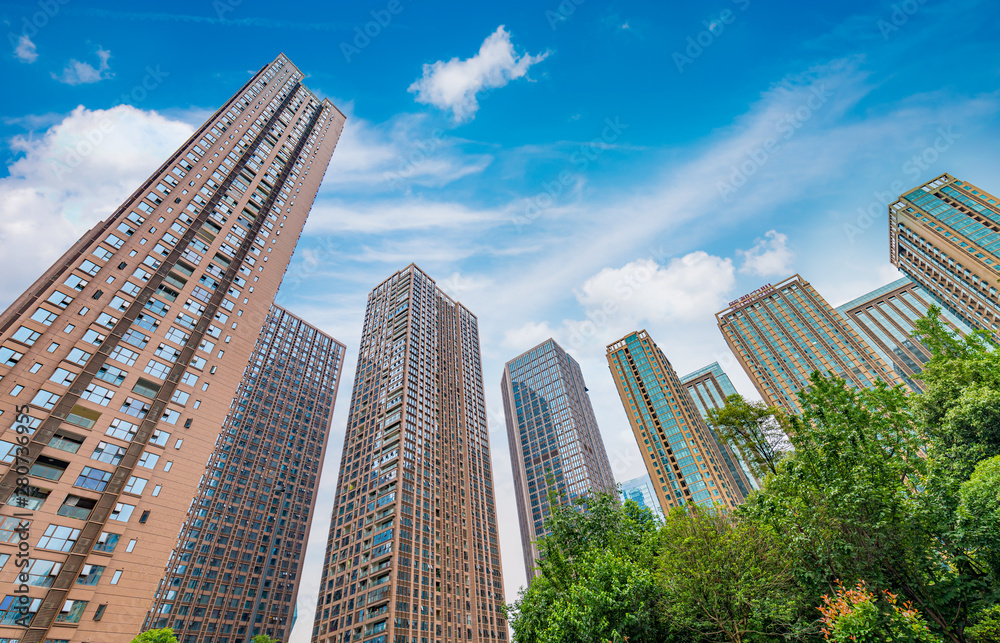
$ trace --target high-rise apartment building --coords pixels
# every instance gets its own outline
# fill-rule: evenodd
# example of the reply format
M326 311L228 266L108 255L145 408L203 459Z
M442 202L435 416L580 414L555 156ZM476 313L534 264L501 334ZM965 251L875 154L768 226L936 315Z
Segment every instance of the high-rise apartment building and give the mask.
M539 553L536 540L546 533L544 524L550 512L549 493L553 492L565 504L590 491L615 492L615 481L579 364L551 338L505 364L501 385L527 579L535 575Z
M902 382L885 362L812 286L797 274L775 285L767 285L733 302L716 316L719 327L729 346L768 406L781 406L793 414L801 411L797 393L807 386L810 375L816 371L845 379L850 387L867 388L881 379L893 386Z
M344 345L276 305L271 308L213 453L209 461L157 594L146 628L171 627L180 643L241 643L260 633L285 641L292 627L304 551L310 527L344 355Z
M931 305L938 301L909 279L904 277L840 306L836 310L886 362L892 365L897 375L914 391L922 391L921 381L913 377L922 371L924 365L931 357L931 351L913 337L917 320L925 316ZM951 312L942 308L942 319L952 331L964 335L969 333L971 329Z
M728 376L717 362L713 363L681 378L681 382L687 389L698 411L706 422L709 409L722 409L728 396L738 394ZM709 429L735 482L744 496L749 496L750 492L759 488L758 482L747 466L739 449L723 440L710 424Z
M987 331L1000 338L1000 296L998 292L1000 273L1000 199L971 184L944 174L934 180L903 195L889 206L890 261L902 272L937 299L941 306L955 315L970 327Z
M127 643L140 630L260 332L345 121L330 101L320 100L301 84L302 73L282 55L259 71L106 220L89 231L0 316L0 446L6 455L0 474L0 559L14 555L25 542L31 562L24 594L15 592L18 567L7 563L0 572L0 585L8 589L0 602L0 640Z
M644 507L649 508L660 520L664 519L664 515L663 510L657 496L655 488L648 474L620 483L620 492L623 500L631 500Z
M725 463L713 435L698 412L690 395L665 356L646 331L642 330L631 333L606 348L609 366L662 510L666 515L670 508L692 502L702 505L718 504L734 507L745 499Z
M430 641L443 642L505 640L507 636L492 470L487 427L477 318L469 310L443 293L425 273L412 264L381 283L369 294L313 631L313 643Z

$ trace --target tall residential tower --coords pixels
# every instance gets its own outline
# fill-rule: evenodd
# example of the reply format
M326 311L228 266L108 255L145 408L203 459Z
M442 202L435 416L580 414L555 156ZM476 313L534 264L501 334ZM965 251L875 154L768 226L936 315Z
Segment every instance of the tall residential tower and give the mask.
M681 378L681 382L687 389L699 412L706 421L709 409L723 409L727 397L738 393L728 376L717 362L713 363ZM747 466L742 455L736 447L726 442L715 432L714 428L710 426L712 436L715 440L724 460L741 492L747 497L752 490L759 489L758 482Z
M14 554L22 537L32 560L23 614L13 580L20 569L5 564L0 579L8 593L0 602L0 637L27 643L50 641L125 643L140 630L256 342L344 124L344 116L328 101L319 99L301 84L304 75L282 55L259 71L144 182L108 219L92 228L0 316L0 447L27 442L0 470L0 556Z
M505 364L501 385L527 578L533 578L539 555L536 539L546 533L544 523L550 512L548 493L553 492L567 503L590 491L615 492L615 481L579 364L551 338Z
M284 642L291 631L302 570L303 556L312 518L345 349L341 343L279 307L273 306L261 333L169 563L146 626L150 628L171 627L179 641L190 643L241 643L260 633Z
M608 363L658 499L665 515L673 507L692 502L703 505L720 504L733 507L743 502L745 498L725 462L714 437L695 406L693 400L666 357L645 330L632 333L607 347Z
M815 371L835 375L846 380L849 386L866 389L880 379L892 385L902 383L898 376L808 282L795 275L777 284L765 286L731 303L728 308L716 315L719 327L729 346L768 406L781 406L792 413L801 412L797 393L808 385L809 376Z
M477 318L467 309L447 296L424 271L411 264L376 287L369 295L313 631L313 643L430 641L443 642L506 640L507 634L493 480L487 427Z
M1000 273L1000 199L971 184L944 174L936 179L902 196L889 207L890 259L893 265L936 298L941 305L972 328L987 331L1000 338L1000 296L998 292Z

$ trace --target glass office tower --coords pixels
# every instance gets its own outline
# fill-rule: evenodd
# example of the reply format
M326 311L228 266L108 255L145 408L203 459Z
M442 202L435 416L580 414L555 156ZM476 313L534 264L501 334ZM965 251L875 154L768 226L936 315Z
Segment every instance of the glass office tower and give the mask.
M546 532L545 523L550 511L548 493L552 492L566 504L589 491L615 492L615 482L579 364L551 338L505 364L501 385L527 578L535 576L539 552L535 541Z

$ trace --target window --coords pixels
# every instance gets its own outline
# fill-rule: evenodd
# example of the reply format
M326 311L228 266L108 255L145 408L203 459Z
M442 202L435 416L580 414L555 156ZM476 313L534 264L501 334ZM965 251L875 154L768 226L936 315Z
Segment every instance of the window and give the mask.
M74 434L64 430L57 430L50 440L48 446L53 447L71 453L76 453L85 440L85 438Z
M141 495L148 481L149 480L135 476L131 476L124 489L125 492Z
M133 365L140 354L121 346L116 346L110 355L110 358L129 366Z
M55 622L78 623L82 617L88 603L87 601L73 600L67 600L59 614L55 617Z
M164 344L160 344L158 348L153 352L157 356L166 359L172 363L176 362L180 355L180 351L172 346L168 346Z
M27 575L27 584L32 586L41 587L51 587L58 575L62 566L59 562L40 559L34 559L29 561L27 566L23 568L22 573Z
M29 474L35 476L51 480L59 480L61 476L65 471L68 466L67 462L44 456L39 456L30 468Z
M97 317L96 323L109 329L113 329L115 324L118 322L118 319L112 316L107 313L102 313Z
M133 386L132 391L137 394L154 400L161 387L157 384L143 378L138 378L137 383Z
M68 386L72 383L76 376L76 373L60 367L56 369L49 379L51 381L63 386Z
M80 530L52 524L48 526L43 535L39 540L37 547L39 548L65 552L69 552L74 545L80 534Z
M173 425L178 421L179 417L179 412L175 410L171 409L166 409L161 417L161 421Z
M7 625L15 625L25 627L29 624L40 607L42 600L41 598L30 599L27 610L24 610L22 599L23 594L7 595L0 602L0 624ZM13 642L17 639L9 639Z
M121 384L127 376L127 373L121 369L113 366L104 365L99 370L96 375L97 378L117 386Z
M137 541L136 539L131 539L128 544L125 551L131 553L134 549L136 545Z
M103 492L112 477L112 473L90 467L85 467L73 485L83 488L99 492Z
M138 461L138 465L147 468L153 469L158 461L159 455L150 453L148 452L144 452Z
M175 327L171 327L165 336L165 338L181 346L185 345L189 337L189 335L180 330Z
M105 434L125 441L130 441L135 437L138 426L120 419L113 419Z
M114 573L112 578L110 582L111 585L117 585L123 573L123 570L116 570Z
M48 391L41 389L32 400L30 404L49 410L53 408L60 398L60 396Z
M149 337L134 329L131 329L124 334L122 339L126 342L141 349L145 347L149 341Z
M30 520L22 520L16 517L0 517L0 542L9 543L19 541L22 533L27 535L31 522Z
M73 298L58 291L54 291L46 300L48 302L64 310L73 299Z
M98 265L88 260L84 260L79 269L83 272L91 276L96 275L100 268Z
M91 254L101 260L106 261L115 254L110 250L101 246L97 246Z
M162 431L158 429L154 429L153 433L150 439L149 444L160 446L165 446L170 436L169 432Z
M147 367L144 370L144 372L160 379L165 379L170 370L170 366L156 360L149 360Z
M98 412L79 405L75 405L64 421L83 428L90 429L95 425L101 414ZM69 450L64 448L63 450Z
M84 520L88 519L92 510L97 503L96 500L81 497L73 495L67 495L62 505L56 513L61 516Z
M91 357L90 353L85 352L78 348L73 348L65 360L78 365L85 365L87 361Z
M136 506L125 503L117 503L114 509L109 515L109 519L127 522L135 509Z
M31 329L25 326L20 326L19 329L10 337L14 340L29 346L33 345L41 334L40 332Z
M155 497L157 497L161 491L162 487L161 485L155 485L151 495Z
M9 442L0 440L0 462L9 463L14 462L15 458L15 452L16 444Z
M163 471L165 472L169 472L172 466L172 461L167 461L164 466Z
M107 553L113 553L120 538L120 535L112 532L102 532L95 542L93 549L95 551Z
M51 489L44 489L30 485L24 487L19 487L19 491L12 494L7 502L8 505L26 509L33 510L40 508L51 493Z
M128 397L120 410L125 413L140 419L145 418L149 410L149 405L139 400L129 397Z
M87 342L98 346L102 344L105 338L105 336L92 329L88 329L84 335L83 340Z
M180 390L176 390L172 396L170 401L177 403L181 405L185 405L190 396L190 394Z
M71 274L62 284L68 287L80 291L86 286L88 282L75 274Z
M102 406L107 406L115 394L108 389L92 383L87 388L85 392L81 395L81 399L83 399L94 402Z
M81 585L87 585L92 586L97 585L106 567L98 565L86 564L81 569L80 573L76 581L76 584Z
M108 604L106 603L101 603L97 608L93 617L93 621L101 621L105 612L106 608Z
M91 456L91 458L96 460L118 466L127 450L123 447L107 443L102 441L97 446Z
M31 319L47 326L51 325L58 317L58 314L47 310L43 308L39 308L32 314Z
M145 313L141 313L136 317L135 324L140 327L155 332L160 322L154 317L150 315L146 315Z
M15 366L23 356L23 353L18 352L6 347L0 347L0 364L10 366Z

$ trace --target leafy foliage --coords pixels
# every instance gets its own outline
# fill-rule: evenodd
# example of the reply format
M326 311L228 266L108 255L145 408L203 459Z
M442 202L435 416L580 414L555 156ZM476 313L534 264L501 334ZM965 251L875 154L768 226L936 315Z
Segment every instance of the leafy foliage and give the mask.
M790 450L787 435L788 417L781 407L770 407L762 402L747 401L738 394L727 398L725 407L718 409L709 409L708 414L708 422L715 430L721 440L736 447L744 457L752 473L760 480L764 480L766 476L775 473L777 464Z
M149 630L141 633L130 642L132 643L178 643L171 628Z
M829 641L867 643L937 643L941 640L933 634L919 612L908 603L900 605L897 596L886 591L876 594L862 581L853 588L846 588L839 584L834 596L823 596L823 605L819 607L822 617L824 639Z

